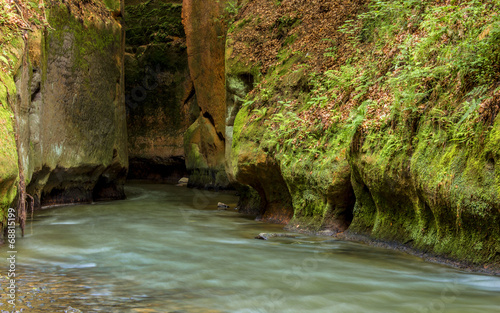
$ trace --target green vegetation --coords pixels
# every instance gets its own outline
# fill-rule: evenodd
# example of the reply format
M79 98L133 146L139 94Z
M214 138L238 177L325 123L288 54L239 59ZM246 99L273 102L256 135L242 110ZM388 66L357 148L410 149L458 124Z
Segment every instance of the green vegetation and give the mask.
M17 61L19 57L17 50L22 41L22 31L34 31L40 28L47 26L44 3L40 0L26 2L3 4L0 8L0 71L12 77L18 66Z
M15 138L15 121L13 107L16 95L16 86L14 80L14 76L20 65L19 63L24 49L24 42L22 36L22 31L34 31L47 25L45 17L45 9L43 1L34 0L25 2L13 3L3 3L0 9L0 129L0 223L5 226L6 210L12 204L17 193L17 184L19 175L18 162L18 156Z
M416 247L472 261L493 261L499 248L493 237L498 239L498 189L498 177L492 172L499 149L490 149L499 140L493 136L497 111L493 106L499 94L496 85L500 73L496 61L499 55L498 34L499 27L498 4L467 1L448 6L412 1L386 2L379 1L371 4L368 12L361 15L351 28L351 43L359 45L372 43L380 50L356 55L360 75L355 75L359 86L353 96L380 99L377 93L370 93L370 87L390 94L391 102L370 102L374 105L362 124L363 143L359 151L353 151L352 165L371 179L361 178L357 181L368 185L373 202L368 216L356 215L353 229L365 229L375 214L375 223L370 234L381 238L414 240ZM395 192L401 207L396 211L390 206L397 206L382 193L389 176L394 183L408 186L411 190ZM395 47L392 58L386 58L385 63L377 62L384 51ZM473 254L469 249L479 245L483 248ZM411 180L399 178L406 173L411 176ZM357 196L367 193L359 188Z
M14 82L11 77L0 71L0 80L3 84L0 84L0 223L4 224L6 217L6 211L12 203L17 192L18 169L16 144L14 136L14 122L13 113L10 107L9 99L15 95L16 89Z
M243 6L246 1L231 0L217 0L215 1L220 7L220 2L222 1L223 7L223 11L221 15L216 18L216 21L221 23L227 26L228 25L233 25L235 21L235 19L239 11Z
M139 46L151 43L159 43L172 41L177 37L185 37L181 18L182 5L177 3L168 3L158 0L153 0L134 5L127 5L125 9L127 24L126 36L127 44Z
M331 44L320 57L337 63L323 71L311 67L307 56L284 45L278 54L282 60L265 72L260 82L249 95L235 122L233 152L237 155L249 147L263 151L278 162L292 199L295 216L292 222L315 230L326 224L329 211L340 213L348 206L354 216L350 231L367 234L375 238L410 243L415 248L473 262L498 263L500 230L500 170L496 164L500 158L498 108L500 97L500 28L500 1L451 1L450 5L437 1L371 1L359 14L344 21L338 39L322 39ZM356 199L355 206L336 196L335 190L353 191Z
M90 56L101 55L107 55L110 48L120 43L119 39L121 35L119 28L113 26L113 24L97 23L93 20L92 13L81 18L71 15L65 4L59 4L50 8L50 13L48 17L49 22L52 27L48 31L48 36L49 40L55 40L59 43L62 43L69 32L74 38L72 44L74 59L73 66L75 70L88 70L90 65L89 60ZM67 48L60 46L58 53L63 54L68 54Z
M0 45L1 49L0 62L0 223L4 216L5 210L13 201L16 196L19 183L19 194L23 194L24 184L30 182L33 163L47 161L38 156L34 158L28 157L33 151L34 147L33 143L24 148L32 151L23 153L23 164L29 168L24 174L18 167L18 153L15 140L16 120L25 122L29 111L13 112L18 103L15 80L19 80L21 76L27 73L31 74L31 67L46 66L48 60L42 61L38 58L42 55L47 58L49 44L53 51L59 48L58 53L70 58L76 56L74 64L79 68L83 68L88 73L90 68L87 62L91 56L96 54L108 56L109 49L115 43L119 45L121 30L107 23L100 23L111 16L108 9L117 8L119 1L106 1L109 7L105 7L103 1L76 1L68 2L64 5L61 1L52 1L35 0L31 1L11 1L7 3L3 3L0 9ZM25 52L29 57L27 68L21 69L21 61ZM47 68L42 68L43 81L47 78ZM99 35L94 31L99 27L107 29ZM29 97L29 90L24 89L18 92ZM68 51L68 42L71 48L78 47L75 51ZM21 81L21 86L31 84L26 81ZM50 40L56 40L58 44L53 44ZM45 4L49 4L50 8L46 9ZM115 89L115 80L111 85ZM19 181L24 176L25 182ZM46 20L50 18L51 26ZM44 40L40 39L44 32ZM16 119L13 114L19 114Z
M114 10L112 11L120 10L120 0L102 0L106 6L109 10ZM91 1L89 0L82 0L85 1Z

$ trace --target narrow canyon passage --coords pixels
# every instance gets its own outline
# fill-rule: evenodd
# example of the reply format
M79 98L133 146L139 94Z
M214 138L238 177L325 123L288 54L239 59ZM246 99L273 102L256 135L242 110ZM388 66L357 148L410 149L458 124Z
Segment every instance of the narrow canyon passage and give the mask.
M37 212L33 221L27 224L25 239L18 240L19 290L19 308L64 313L70 306L83 312L351 312L452 312L457 313L498 312L500 301L500 278L467 273L444 266L424 262L418 258L392 251L324 237L311 237L295 233L293 238L275 237L266 241L253 239L261 232L282 233L282 226L257 222L251 217L232 212L238 198L231 195L183 188L167 185L129 184L126 189L128 200L47 209ZM218 201L229 204L231 210L217 210Z
M500 10L500 0L395 1L349 0L0 0L0 229L0 268L0 312L137 312L241 312L409 313L418 312L482 313L500 312Z

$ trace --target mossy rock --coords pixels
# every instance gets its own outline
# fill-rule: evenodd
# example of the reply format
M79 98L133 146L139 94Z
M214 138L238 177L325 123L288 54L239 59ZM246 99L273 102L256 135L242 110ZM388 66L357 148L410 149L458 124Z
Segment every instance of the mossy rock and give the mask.
M184 146L186 161L186 167L190 175L189 186L202 188L227 189L230 185L224 167L224 142L217 134L213 125L209 119L200 115L198 119L189 127L184 136Z
M35 197L36 205L86 202L97 200L119 199L124 197L123 185L128 165L125 108L123 104L123 36L122 27L103 3L83 4L82 10L75 11L75 3L52 2L47 9L47 17L51 27L46 30L40 40L40 59L35 62L36 68L28 66L21 69L22 73L18 83L24 86L21 92L21 101L24 106L28 106L29 114L23 114L19 116L24 125L22 137L28 126L29 153L23 157L29 165L29 171L26 175L29 182L26 190ZM35 72L40 75L38 91L31 97L31 84L34 83Z
M11 82L6 84L2 83L0 85L0 160L0 222L3 223L5 221L7 209L12 204L17 193L17 185L19 173L18 166L18 157L14 131L14 114L9 107L9 99L13 99L16 93L16 88L13 82L12 78L2 72L0 75L1 82Z
M176 37L181 38L185 37L181 16L182 12L182 4L169 1L155 0L151 1L147 1L136 4L125 4L125 19L128 26L126 30L126 41L127 45L139 46L153 43L157 43L173 41Z
M10 63L7 71L1 70L0 73L0 223L4 224L7 214L7 210L14 201L17 194L17 184L19 180L18 155L15 137L15 117L11 107L15 107L15 103L17 96L17 88L14 79L14 74L20 66L20 61L24 47L23 41L16 33L9 29L2 29L2 31L10 31L11 40L3 43L4 54L9 58Z
M431 1L409 6L396 2L388 4L373 2L348 16L342 28L350 33L329 41L330 46L323 54L324 58L290 49L300 38L291 36L273 41L270 53L255 52L248 48L266 44L261 39L287 33L289 26L310 34L321 29L302 29L302 24L267 11L267 16L278 23L259 24L256 12L266 15L266 10L247 4L230 28L226 50L227 91L233 103L242 102L232 125L232 142L229 167L238 182L252 186L266 201L278 190L284 196L272 198L281 206L293 206L292 226L316 229L336 226L332 221L343 222L350 232L405 245L421 251L479 264L500 265L500 170L498 164L500 154L498 106L500 91L496 83L499 71L494 61L498 55L498 15L487 1L477 1L469 7L458 6L455 10L443 11L440 4ZM257 83L254 90L248 95L241 75L251 76ZM456 20L464 20L477 27L457 28ZM317 70L308 59L315 60L318 65L333 64L331 68ZM267 183L272 180L263 168L279 177L271 187ZM442 41L438 34L445 34L453 40ZM313 25L307 13L300 18ZM279 9L284 12L290 6L283 2ZM381 10L391 17L379 19ZM321 43L319 39L308 43L317 46ZM414 38L401 43L398 38ZM410 24L407 17L410 11L413 17ZM234 42L235 37L249 41ZM397 47L388 54L387 47ZM243 51L242 55L235 55L234 51ZM321 26L328 27L326 19Z

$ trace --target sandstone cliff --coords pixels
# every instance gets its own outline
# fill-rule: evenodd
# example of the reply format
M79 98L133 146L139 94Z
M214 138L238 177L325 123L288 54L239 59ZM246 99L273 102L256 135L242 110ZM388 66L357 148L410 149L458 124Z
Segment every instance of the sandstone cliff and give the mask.
M171 1L158 0L154 1L125 1L126 41L125 67L128 137L130 164L129 179L145 179L168 182L176 182L186 174L184 143L184 134L190 125L198 118L200 110L197 105L196 97L188 66L186 42L182 20L182 1Z
M120 199L124 197L123 186L127 172L128 160L126 140L127 136L124 99L124 71L123 67L124 33L119 17L122 7L120 1L101 1L65 3L55 0L45 2L45 14L48 24L40 29L20 32L11 27L8 33L18 39L5 43L13 52L9 55L12 71L2 78L2 129L6 134L1 144L2 150L8 151L2 158L2 212L11 204L18 184L35 198L35 205L87 202L98 200ZM17 137L17 150L13 143L14 133Z
M23 66L19 83L20 97L18 115L21 137L25 139L20 148L20 153L27 156L27 161L23 164L29 185L28 192L39 199L42 205L72 202L86 202L94 200L124 198L123 187L128 165L126 142L127 135L123 92L124 88L123 54L124 44L124 34L122 26L103 3L76 4L64 4L54 0L49 5L48 21L51 27L42 34L40 43L36 39L30 42L34 47L30 50L35 51L40 44L40 54L31 55L28 66ZM120 1L108 1L111 8L118 7Z
M498 267L500 263L500 185L498 129L499 57L500 30L496 4L485 1L420 2L414 1L383 2L377 1L257 1L237 1L237 15L229 30L226 51L226 69L228 104L238 110L234 124L229 163L229 176L255 189L262 199L259 209L265 219L287 223L290 229L327 230L350 235L365 235L370 238L399 243L416 250Z
M51 204L121 198L130 154L133 170L130 177L172 181L189 171L191 186L218 189L236 185L242 195L241 211L258 213L264 220L285 224L288 228L309 231L328 230L341 236L357 236L396 243L412 249L493 267L500 267L500 195L499 138L500 25L498 4L487 1L330 1L324 0L182 1L182 25L180 1L126 1L130 20L126 54L122 18L125 9L120 1L65 2L54 0L47 3L49 28L42 32L14 33L2 57L0 96L0 204L3 211L14 200L19 180L28 184L27 190L42 204ZM128 115L124 102L124 71L127 75Z
M22 55L24 44L22 37L19 35L14 35L10 42L3 42L3 58L1 63L2 69L0 72L0 220L3 224L6 218L6 210L12 203L17 193L17 184L19 175L18 162L18 156L16 147L15 132L14 106L16 99L16 86L13 77L13 71ZM3 27L2 32L7 31Z
M189 68L194 85L197 101L201 111L195 123L190 126L185 136L186 167L190 172L190 186L209 188L227 188L229 184L224 166L225 150L226 100L224 66L225 37L227 22L223 19L226 1L183 0L183 22L186 34Z

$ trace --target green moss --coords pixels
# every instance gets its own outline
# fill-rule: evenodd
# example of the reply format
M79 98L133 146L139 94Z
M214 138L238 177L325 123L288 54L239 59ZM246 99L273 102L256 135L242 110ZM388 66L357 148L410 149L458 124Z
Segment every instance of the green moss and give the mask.
M4 221L4 217L6 210L13 201L17 193L18 168L17 151L14 135L13 120L13 114L10 110L0 106L0 136L1 140L0 149L0 222ZM5 93L2 90L4 86L0 84L0 98L4 98Z
M19 67L21 57L24 44L19 31L4 27L0 27L3 37L0 41L0 46L2 49L2 55L8 60L8 64L0 70L0 224L5 221L7 209L12 204L17 193L17 185L19 173L18 168L18 157L15 139L14 118L14 114L11 108L16 98L16 85L14 81L14 75Z
M122 34L121 26L111 15L103 16L83 9L83 14L71 13L67 6L62 4L52 4L47 15L52 28L43 33L41 57L42 74L41 91L45 99L51 99L52 104L43 110L50 113L44 115L45 123L51 121L64 122L56 128L63 131L59 136L54 136L49 132L41 144L40 156L33 160L38 166L46 165L53 168L57 166L67 168L79 167L83 164L95 164L107 166L113 162L127 164L127 157L124 153L126 145L123 126L125 117L120 115L119 93L121 88Z
M239 139L244 126L248 118L249 113L249 109L248 106L244 106L244 108L239 111L235 119L233 131L233 147L237 149L238 142L238 138Z
M184 30L182 23L182 4L165 2L160 0L154 0L134 5L127 5L125 8L125 19L128 26L126 30L126 41L128 45L136 45L134 46L146 45L150 43L159 43L172 41L174 37L185 37Z
M0 222L4 223L8 207L12 204L17 193L18 169L18 161L14 130L14 120L13 113L10 108L10 103L16 94L16 87L12 77L0 70Z
M414 151L409 156L404 144L395 150L393 146L394 141L405 143L404 132L390 136L367 136L361 149L362 154L351 155L351 163L361 175L354 178L357 202L351 231L367 233L377 238L409 242L416 248L449 256L453 258L475 262L490 262L494 260L498 245L492 238L498 238L498 200L497 180L494 168L494 160L499 156L488 149L483 150L495 136L494 130L486 139L484 143L468 147L458 143L443 144L443 140L427 141L429 132L437 137L444 131L435 129L429 117L424 116L413 147Z
M229 186L229 182L225 173L224 169L222 167L217 169L213 168L197 168L191 171L188 185L191 187L214 189L218 190L221 189L225 189Z
M228 30L228 33L231 33L240 30L246 26L247 25L253 23L257 23L258 20L259 19L252 15L231 24Z
M208 165L202 153L200 152L199 147L197 144L191 144L190 147L188 154L186 156L186 163L190 164L192 168L203 169L208 169ZM190 138L188 137L186 136L186 138Z
M111 10L115 11L120 9L120 0L102 0L108 9Z
M70 52L63 49L72 49L71 54L73 56L72 63L75 70L89 70L89 57L98 54L107 55L109 50L115 46L120 44L121 31L115 24L108 21L91 18L90 16L85 16L82 20L69 13L65 5L61 4L50 7L48 11L48 21L52 27L48 31L48 40L56 40L59 44L67 42L72 44L68 47L61 46L61 51L56 51L62 54L68 54Z
M474 262L493 262L498 248L493 238L498 238L498 183L495 164L498 148L493 151L490 141L498 125L494 124L489 132L480 120L479 103L486 101L485 76L471 78L475 64L467 57L468 53L482 45L478 40L485 29L497 27L492 8L478 2L470 6L444 8L427 2L427 14L416 16L413 23L428 31L423 37L414 42L409 36L392 62L399 68L398 74L386 73L386 83L395 100L391 104L390 124L379 120L379 115L367 116L364 122L362 147L351 152L350 162L358 175L353 176L357 200L354 220L350 230L367 233L378 238L411 243L416 248ZM374 42L379 48L393 45L392 38L405 30L407 19L401 12L415 9L408 0L399 3L373 4L366 14L359 17L364 23L363 29L353 41ZM372 53L361 53L357 63L372 65L377 62ZM474 29L466 32L454 23L459 18ZM441 39L444 30L453 40L444 45ZM388 10L387 19L370 15L379 14L380 10ZM455 84L467 82L465 88L457 92ZM422 83L423 76L430 80L429 84ZM377 73L377 67L364 73ZM354 73L358 81L364 81L358 74ZM464 93L468 98L464 102Z
M257 63L247 61L249 60L244 60L242 56L232 56L233 52L233 42L230 35L228 35L226 43L225 56L225 69L227 77L237 77L243 75L250 75L253 79L254 85L260 82L262 78L262 75L260 71L260 65Z
M13 112L6 108L0 106L0 137L2 140L2 144L0 147L0 179L11 176L12 173L16 172L17 167L17 155L14 135L13 120ZM0 98L2 93L2 85L0 85ZM13 166L14 163L16 166Z
M342 30L350 36L348 43L325 57L344 57L346 62L335 68L311 76L311 69L302 65L304 56L290 50L288 46L295 38L282 38L284 44L278 55L279 61L262 75L260 66L247 62L240 56L233 56L231 36L228 37L226 56L227 74L250 73L256 77L261 76L236 118L232 144L233 166L235 170L257 161L237 156L260 156L264 153L278 163L294 208L294 223L311 228L321 228L332 216L338 216L350 209L354 215L350 231L369 235L375 238L405 243L421 250L472 262L499 263L500 213L500 120L497 115L498 90L496 84L500 69L493 60L497 60L500 23L497 5L478 0L457 6L407 0L396 2L370 2L364 12L346 23ZM302 27L282 16L274 26L287 33L287 27ZM356 200L355 205L338 197L339 190L348 193L350 183ZM232 33L243 31L254 20L236 21ZM336 55L343 49L357 47L349 57ZM328 129L321 128L326 116L330 123ZM393 47L390 57L386 52Z

